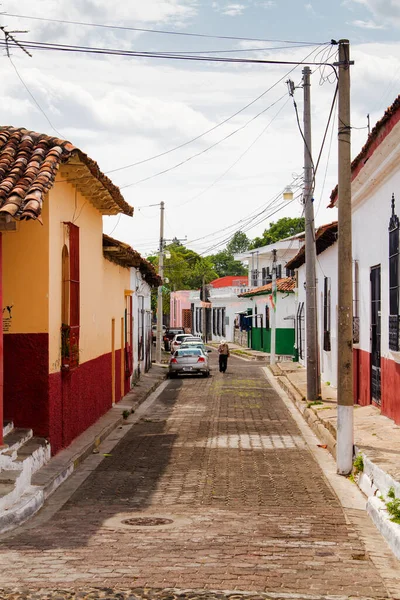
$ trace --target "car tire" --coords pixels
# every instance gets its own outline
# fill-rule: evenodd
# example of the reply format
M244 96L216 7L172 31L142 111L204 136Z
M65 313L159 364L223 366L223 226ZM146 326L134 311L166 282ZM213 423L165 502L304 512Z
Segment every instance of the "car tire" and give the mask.
M170 373L169 374L169 378L172 379L176 379L177 377L177 373L172 372Z
M203 377L209 377L210 373L209 371L205 372L202 373Z

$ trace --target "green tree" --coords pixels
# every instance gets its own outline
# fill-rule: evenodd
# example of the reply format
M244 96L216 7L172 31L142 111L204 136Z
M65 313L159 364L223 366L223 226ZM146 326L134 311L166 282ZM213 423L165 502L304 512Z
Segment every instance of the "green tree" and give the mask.
M247 275L248 271L240 261L236 261L231 253L226 249L212 256L212 260L214 265L215 270L218 275L218 277L222 277L230 275L236 276Z
M232 238L228 243L226 247L226 251L231 255L238 254L247 251L250 245L250 241L245 233L239 230L234 234Z
M260 247L269 245L281 240L299 233L303 232L305 228L305 221L304 217L283 217L275 223L271 222L267 230L265 228L263 235L261 237L257 237L253 239L250 245L250 249L254 249Z

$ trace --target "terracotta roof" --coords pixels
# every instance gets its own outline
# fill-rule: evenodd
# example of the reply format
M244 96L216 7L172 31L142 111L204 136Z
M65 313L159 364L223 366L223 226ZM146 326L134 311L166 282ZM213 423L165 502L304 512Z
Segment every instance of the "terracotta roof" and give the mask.
M59 166L63 166L61 173L68 180L104 215L113 215L121 212L131 216L134 209L126 203L118 187L100 171L97 163L80 150L67 141L19 128L5 126L0 128L0 212L8 214L18 220L40 219L44 195L52 188Z
M337 221L321 226L317 229L315 235L317 256L337 241L338 223ZM286 268L293 270L298 268L305 263L305 246L304 244L297 254L286 264Z
M369 135L367 141L360 152L352 162L351 166L352 180L356 177L363 167L364 165L382 142L400 120L400 94L391 106L385 111L384 115L376 124ZM337 201L338 189L338 185L336 185L331 194L329 207L334 207Z
M295 278L291 277L285 278L277 279L277 292L293 292L295 288ZM251 290L237 296L242 297L250 297L258 295L262 295L267 294L272 292L272 283L268 283L268 284Z
M141 256L140 253L133 249L127 244L113 238L103 233L103 252L104 256L107 260L125 268L133 267L138 269L146 282L152 287L156 287L162 284L161 279L156 272L155 267L148 261Z

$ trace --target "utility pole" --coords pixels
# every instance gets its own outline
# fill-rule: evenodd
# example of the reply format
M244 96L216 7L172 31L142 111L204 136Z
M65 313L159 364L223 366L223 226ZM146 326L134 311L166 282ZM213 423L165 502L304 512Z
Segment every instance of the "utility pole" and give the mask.
M277 295L276 272L276 257L277 253L276 249L271 250L273 254L272 275L272 300L273 308L271 316L271 337L270 360L270 364L276 364L276 309Z
M348 40L342 38L339 42L338 85L338 238L338 371L337 403L338 407L337 422L337 472L342 475L347 475L352 471L353 453L353 353L352 276L352 226L351 203L351 134L350 111L350 64L350 46Z
M305 225L305 253L306 275L306 325L307 357L306 361L307 371L307 401L316 401L320 393L319 372L318 347L317 302L316 285L316 255L315 232L313 198L314 178L314 170L312 158L311 119L310 80L311 71L309 67L304 67L303 72L304 116L304 203Z
M156 342L156 362L161 363L161 356L163 315L163 299L162 295L163 291L164 262L164 201L161 201L160 206L160 230L159 253L159 264L158 273L161 279L161 284L158 288L157 307L157 319Z
M207 340L207 328L206 309L205 305L206 299L206 290L205 277L203 274L202 285L202 293L203 303L202 312L203 336L203 340L206 344Z

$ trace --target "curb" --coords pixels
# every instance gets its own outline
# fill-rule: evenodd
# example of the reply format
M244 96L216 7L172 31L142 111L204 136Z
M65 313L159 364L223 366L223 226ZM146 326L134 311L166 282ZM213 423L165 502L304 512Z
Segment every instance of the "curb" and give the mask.
M400 484L367 457L355 444L354 449L355 455L362 454L364 466L363 470L355 479L356 484L360 490L367 498L366 510L374 524L386 541L394 554L400 561L400 525L391 521L384 503L377 495L381 494L386 497L390 487L393 487L397 498L400 498ZM330 430L319 416L317 411L307 407L306 402L297 389L285 375L279 373L279 369L269 368L280 386L290 398L312 430L326 447L332 456L336 459L336 432L330 423Z
M280 372L276 369L270 369L272 373L276 378L280 386L287 394L291 399L309 426L327 448L334 458L336 458L336 436L331 433L327 428L316 412L312 408L308 408L306 401L294 385L290 382L286 376L276 374Z
M123 416L118 416L98 433L79 451L69 459L67 464L57 469L57 457L60 463L60 454L56 455L53 459L32 477L32 484L12 507L0 515L0 534L14 529L25 522L41 509L44 503L57 489L78 467L93 451L107 437L124 422ZM111 411L119 408L118 404L125 402L131 402L134 409L138 408L165 380L165 374L151 385L138 400L128 399L129 393L116 404ZM108 410L103 417L108 414ZM46 473L45 469L51 474Z
M398 560L400 558L400 525L392 522L385 507L385 503L380 499L376 497L369 497L367 503L367 512L377 528L385 539Z

